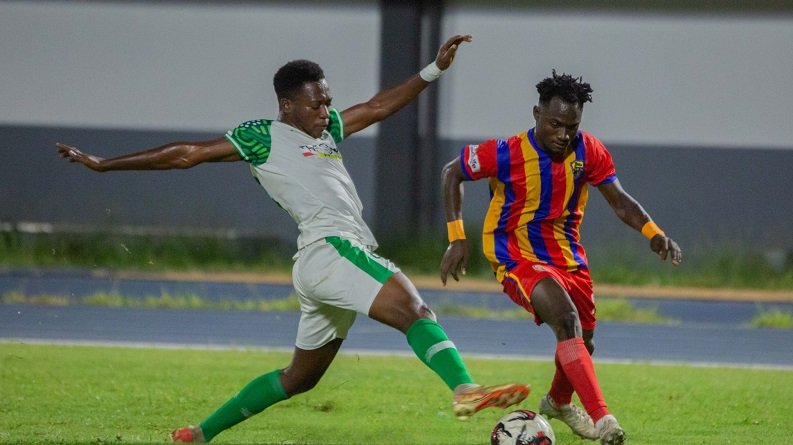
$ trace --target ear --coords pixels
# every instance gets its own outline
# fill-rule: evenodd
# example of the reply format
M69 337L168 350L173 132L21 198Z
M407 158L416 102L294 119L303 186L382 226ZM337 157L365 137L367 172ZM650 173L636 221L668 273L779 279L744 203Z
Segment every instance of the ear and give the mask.
M540 111L540 107L537 105L536 104L533 108L533 116L536 122L537 120L538 122Z
M279 108L283 113L287 113L291 112L292 105L292 101L290 99L286 98L281 98L279 101Z

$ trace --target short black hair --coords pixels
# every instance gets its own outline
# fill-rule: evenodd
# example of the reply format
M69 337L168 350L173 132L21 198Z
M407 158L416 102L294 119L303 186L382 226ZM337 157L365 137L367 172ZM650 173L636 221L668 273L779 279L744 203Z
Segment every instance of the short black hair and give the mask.
M325 78L323 70L317 63L303 59L289 61L284 65L275 73L273 81L274 87L278 100L285 98L293 98L295 93L307 82L317 82Z
M582 108L585 102L592 102L592 98L591 94L593 91L589 83L583 82L581 77L574 77L568 74L564 74L558 75L554 69L551 76L543 80L536 85L537 91L540 93L539 102L546 105L549 103L552 98L557 96L566 102L573 103L578 103Z

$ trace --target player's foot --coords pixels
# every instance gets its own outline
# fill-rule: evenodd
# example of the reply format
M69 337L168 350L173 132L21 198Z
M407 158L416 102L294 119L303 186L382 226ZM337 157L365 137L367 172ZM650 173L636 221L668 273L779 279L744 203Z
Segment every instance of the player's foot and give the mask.
M521 402L528 396L530 389L528 385L518 384L507 384L491 386L484 386L473 384L459 385L455 390L453 404L453 410L458 419L464 420L483 409L491 407L496 407L505 408Z
M597 430L601 445L622 445L625 441L625 434L614 416L609 414L598 420L595 426Z
M180 428L172 432L170 435L172 442L177 443L205 443L203 432L200 427L195 426L191 426Z
M590 416L584 410L573 404L558 405L551 399L550 395L546 395L540 400L539 409L539 413L549 419L554 418L563 422L569 426L574 433L583 438L593 440L597 439L600 437Z

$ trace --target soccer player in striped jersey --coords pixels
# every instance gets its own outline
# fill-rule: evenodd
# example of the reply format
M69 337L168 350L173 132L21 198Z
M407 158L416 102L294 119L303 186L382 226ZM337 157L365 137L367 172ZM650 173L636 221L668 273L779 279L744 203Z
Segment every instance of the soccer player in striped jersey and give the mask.
M469 255L462 222L463 182L489 178L491 199L483 225L483 250L505 292L513 301L533 314L537 324L547 323L557 339L555 359L556 371L548 394L541 399L539 413L563 421L579 436L609 444L622 444L625 439L624 431L608 409L598 383L591 358L596 321L594 296L585 251L580 242L579 229L588 198L588 184L596 187L621 220L647 237L652 251L676 265L682 262L682 252L678 245L657 226L640 204L620 186L610 152L596 137L579 129L584 103L591 101L592 87L579 78L554 72L538 84L539 102L533 109L535 127L505 139L493 139L463 147L459 156L447 164L442 171L443 196L450 243L443 257L440 273L444 285L449 274L456 280L465 272ZM571 403L573 392L577 394L585 410Z
M434 62L396 86L379 92L368 101L340 111L331 106L332 97L322 69L314 62L303 60L289 62L275 73L274 84L279 105L278 120L257 119L245 122L216 139L200 142L177 142L108 160L84 153L72 146L57 144L60 155L71 162L77 162L97 171L189 168L205 162L247 161L254 178L276 202L292 216L300 230L292 279L302 308L292 362L286 368L273 370L256 378L198 425L179 428L170 435L174 442L207 443L221 432L281 401L314 388L331 364L359 312L403 332L415 353L453 391L452 408L458 418L465 418L484 408L509 406L525 399L530 389L521 383L484 386L475 384L459 353L411 282L391 261L373 253L378 244L362 217L362 205L336 143L400 110L451 66L460 44L471 41L471 35L456 35L442 44Z

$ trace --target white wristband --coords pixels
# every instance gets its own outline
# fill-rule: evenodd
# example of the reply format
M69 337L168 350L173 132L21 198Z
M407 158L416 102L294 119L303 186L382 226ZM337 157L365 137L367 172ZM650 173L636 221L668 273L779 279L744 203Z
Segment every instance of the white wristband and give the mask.
M419 73L420 77L427 82L432 82L438 79L443 71L439 68L434 61L433 61L422 69Z

